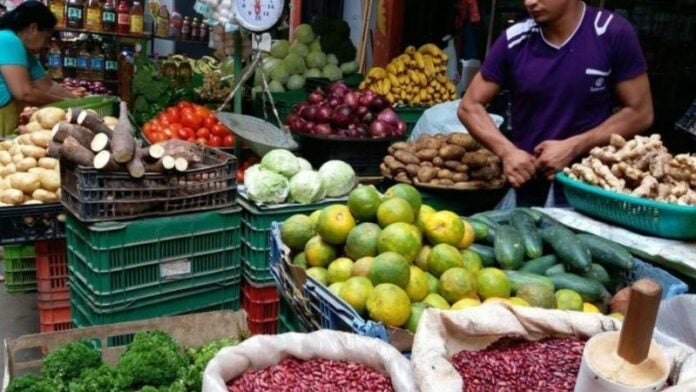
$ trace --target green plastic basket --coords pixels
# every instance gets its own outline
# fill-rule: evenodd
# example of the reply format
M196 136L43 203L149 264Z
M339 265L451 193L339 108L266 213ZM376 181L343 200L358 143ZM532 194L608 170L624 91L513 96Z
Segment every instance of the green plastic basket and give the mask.
M33 292L37 290L37 275L34 245L15 245L13 246L6 246L3 248L5 285L5 291L10 294L15 294Z
M696 239L696 207L676 205L613 192L569 178L565 173L558 173L556 178L564 187L565 195L568 201L575 209L588 215L638 231L660 237L684 240Z
M224 210L122 222L107 222L87 225L68 215L67 221L68 267L72 280L80 285L94 298L94 302L101 306L115 306L148 298L165 296L183 290L195 290L197 287L241 279L241 209L236 207Z
M294 310L287 302L281 294L280 299L279 324L278 329L278 333L297 332L306 332L302 326L298 317Z
M89 109L93 110L101 116L115 116L117 112L116 107L119 101L119 98L111 96L89 96L89 97L74 99L60 101L49 105L51 107L55 107L66 110L72 107L79 107L86 110Z
M269 267L270 248L256 248L244 240L242 240L242 258L244 277L251 282L258 285L263 284L273 283L273 281Z
M4 259L13 259L29 257L32 258L35 256L35 247L32 245L8 245L3 248Z

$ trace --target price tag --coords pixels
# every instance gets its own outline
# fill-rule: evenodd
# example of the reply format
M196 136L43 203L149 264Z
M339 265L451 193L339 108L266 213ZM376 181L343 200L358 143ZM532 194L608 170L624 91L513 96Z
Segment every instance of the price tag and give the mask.
M190 274L192 270L191 267L191 262L187 259L183 259L164 263L160 264L160 277L167 279L176 279L184 275Z
M194 11L200 14L204 15L205 18L209 18L212 14L212 10L208 4L203 3L200 1L196 1L195 5L194 6Z

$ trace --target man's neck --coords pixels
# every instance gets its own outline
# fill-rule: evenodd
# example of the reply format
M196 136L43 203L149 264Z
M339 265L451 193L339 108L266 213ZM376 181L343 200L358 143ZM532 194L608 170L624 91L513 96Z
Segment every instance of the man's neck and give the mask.
M541 28L545 39L550 43L554 45L560 45L567 41L570 36L576 31L582 21L585 5L583 1L577 1L572 3L562 17L557 20L541 25Z

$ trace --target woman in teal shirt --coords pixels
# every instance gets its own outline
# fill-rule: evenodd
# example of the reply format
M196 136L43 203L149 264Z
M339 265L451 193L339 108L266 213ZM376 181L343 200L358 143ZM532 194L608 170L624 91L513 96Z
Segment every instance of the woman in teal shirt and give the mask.
M65 99L74 98L74 94L54 83L46 73L36 57L47 45L53 33L57 22L56 18L47 7L38 1L31 0L23 3L0 18L0 137L13 132L17 127L20 109L24 106L41 106Z

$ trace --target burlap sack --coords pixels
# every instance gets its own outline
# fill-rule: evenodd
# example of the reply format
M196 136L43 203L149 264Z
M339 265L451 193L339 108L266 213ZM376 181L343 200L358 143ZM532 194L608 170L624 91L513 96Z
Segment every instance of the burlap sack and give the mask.
M204 373L203 392L227 392L226 382L237 377L246 371L259 369L277 364L283 359L290 356L305 360L317 358L348 361L362 364L390 376L396 392L416 392L409 362L403 355L390 345L377 339L342 332L327 330L321 330L310 334L290 333L279 335L261 335L253 337L236 346L222 349L209 363Z
M463 380L450 361L453 356L463 350L481 350L503 337L515 337L536 340L551 336L555 337L572 336L585 339L602 332L620 329L621 322L609 317L596 314L514 306L502 303L495 303L458 311L440 311L430 308L423 313L414 341L412 355L413 376L420 392L459 392L463 390ZM664 351L673 364L670 379L673 385L680 384L680 388L672 387L672 391L696 391L695 377L696 373L696 355L685 347L670 346ZM660 342L659 333L656 332L656 340Z

